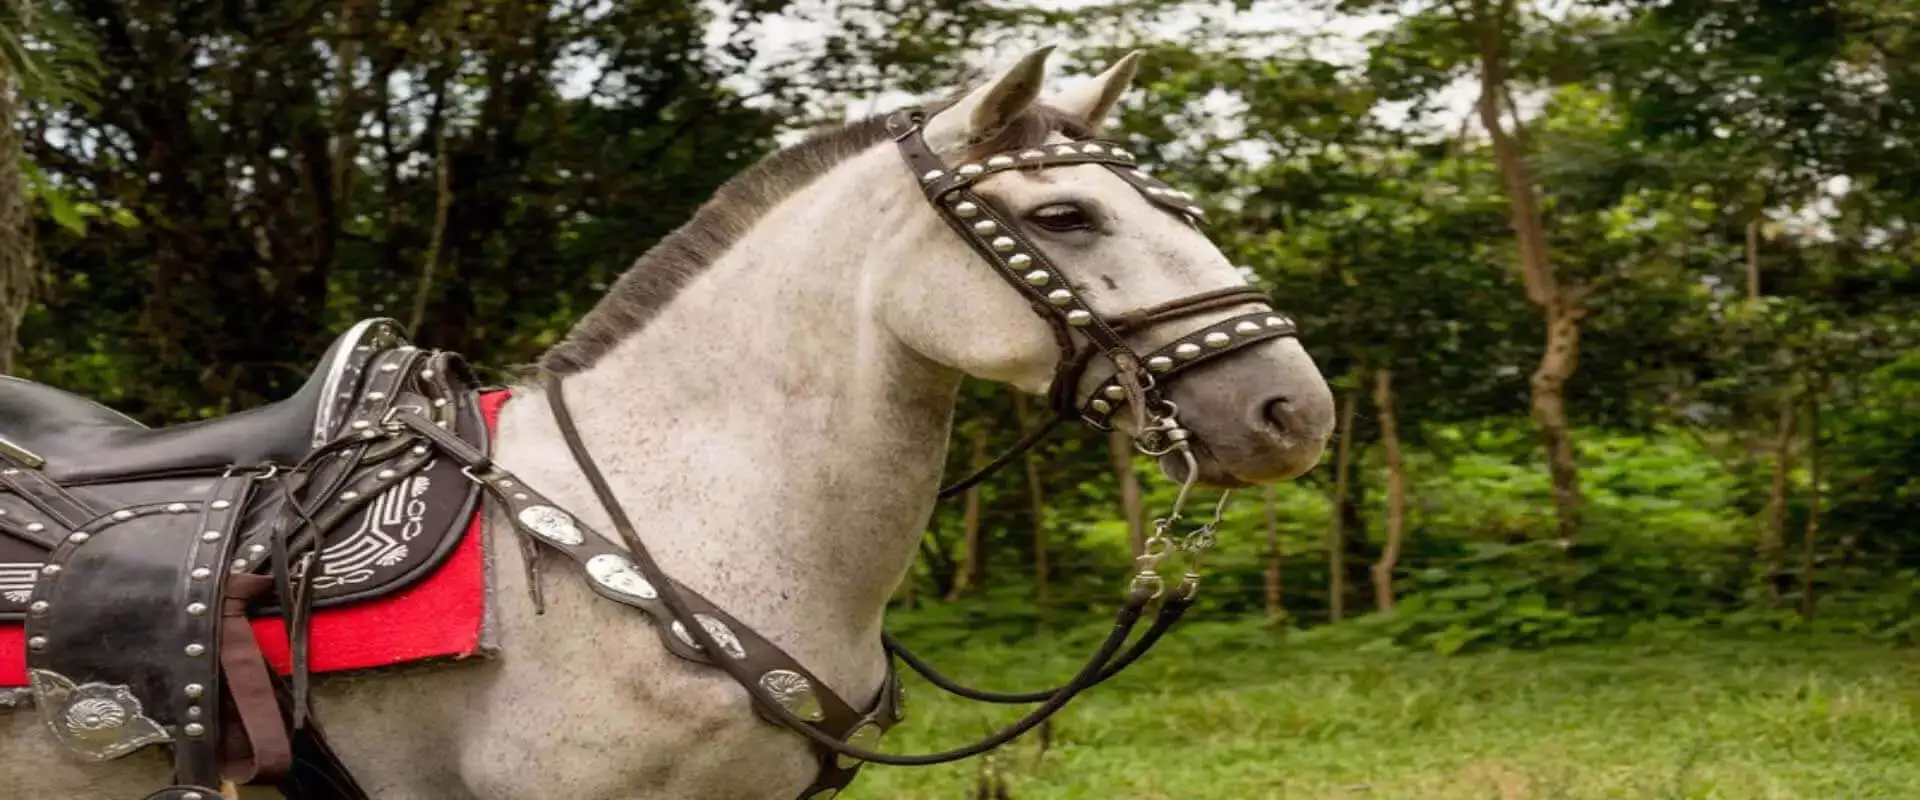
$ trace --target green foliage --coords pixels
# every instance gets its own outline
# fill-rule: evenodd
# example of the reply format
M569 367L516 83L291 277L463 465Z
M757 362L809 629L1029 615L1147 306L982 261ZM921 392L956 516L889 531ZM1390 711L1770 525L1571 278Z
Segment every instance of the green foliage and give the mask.
M1454 569L1431 567L1414 575L1406 597L1392 611L1366 618L1363 626L1378 631L1394 643L1428 648L1443 656L1490 645L1527 648L1595 639L1602 631L1606 619L1550 605L1548 581L1539 576L1556 571L1549 560L1565 557L1550 545L1509 546L1482 543L1471 556L1456 561Z
M49 103L74 103L89 109L94 108L101 70L92 37L74 22L67 8L59 3L43 3L36 0L0 0L0 87L17 83L25 98Z

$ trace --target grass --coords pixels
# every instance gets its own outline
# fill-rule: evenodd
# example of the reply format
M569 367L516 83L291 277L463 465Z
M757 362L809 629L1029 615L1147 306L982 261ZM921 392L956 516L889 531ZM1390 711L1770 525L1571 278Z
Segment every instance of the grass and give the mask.
M991 757L933 768L868 767L843 798L1097 798L1104 800L1169 798L1522 799L1642 798L1770 800L1776 798L1920 798L1920 651L1859 642L1779 636L1756 640L1710 638L1456 656L1357 647L1324 637L1276 634L1253 626L1197 622L1183 627L1142 663L1076 701L1049 731L1043 752L1033 733ZM1062 642L962 642L951 629L903 630L908 641L932 640L926 655L962 682L1009 690L1049 685L1072 672L1097 631L1075 631ZM1016 715L943 695L916 677L908 682L909 718L884 743L893 752L923 752L971 740ZM978 793L997 781L1006 794Z

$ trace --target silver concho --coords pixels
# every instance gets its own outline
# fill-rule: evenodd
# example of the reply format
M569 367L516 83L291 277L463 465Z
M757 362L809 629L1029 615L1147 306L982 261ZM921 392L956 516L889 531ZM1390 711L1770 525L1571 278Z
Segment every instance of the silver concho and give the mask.
M650 600L658 598L658 590L640 574L629 560L622 556L614 554L602 554L593 557L586 562L586 570L594 581L611 590L624 595Z
M847 744L867 750L874 750L881 739L882 731L876 723L869 721L862 724L845 740ZM860 759L841 754L837 758L839 766L846 769L850 769L862 763Z
M696 613L695 617L727 654L736 659L744 659L746 655L742 644L734 633L722 622L709 615ZM696 650L702 649L679 620L675 620L671 627L673 634L684 643Z
M765 673L760 679L761 686L769 693L789 712L802 719L816 722L824 720L825 715L817 695L808 680L804 676L789 670L777 669Z
M41 709L43 719L59 741L72 752L88 760L103 761L121 757L150 744L170 742L169 734L155 721L145 716L142 705L126 686L92 682L77 685L62 675L48 670L32 669L29 674L37 706Z
M584 540L584 535L569 515L551 506L543 505L534 505L519 511L518 520L538 536L563 545L580 545Z
M97 742L110 742L118 738L118 730L126 724L128 715L125 707L117 701L99 697L89 697L73 702L65 711L65 727L75 737Z

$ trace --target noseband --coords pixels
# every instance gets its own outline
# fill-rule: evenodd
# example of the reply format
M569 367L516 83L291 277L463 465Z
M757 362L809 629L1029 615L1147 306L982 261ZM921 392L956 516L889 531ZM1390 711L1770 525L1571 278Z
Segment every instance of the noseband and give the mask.
M748 693L763 716L810 740L822 764L821 776L801 796L810 799L829 797L849 781L862 761L910 766L945 763L992 750L1040 724L1081 692L1113 676L1149 651L1197 599L1200 555L1211 545L1225 497L1209 521L1176 540L1171 535L1198 474L1190 433L1177 421L1178 408L1163 394L1172 381L1198 365L1261 342L1296 335L1293 321L1272 311L1264 294L1249 286L1213 290L1109 317L1095 312L1064 274L1004 209L974 190L979 181L1004 171L1097 164L1108 169L1160 208L1196 226L1204 214L1190 196L1148 176L1122 147L1094 139L1047 145L949 166L923 140L922 112L903 112L888 119L889 130L934 210L1052 326L1061 354L1049 395L1054 417L985 469L940 492L948 497L1009 462L1061 421L1077 419L1099 430L1109 430L1122 407L1130 411L1136 448L1155 456L1178 454L1188 468L1169 514L1157 519L1108 637L1074 677L1060 687L1024 693L989 692L961 686L941 675L889 634L882 634L885 649L942 689L980 702L1041 704L1010 726L970 745L925 755L895 755L872 750L883 730L900 717L898 683L889 664L888 684L868 713L851 707L774 646L665 574L655 562L592 459L568 411L560 378L548 376L546 398L569 450L605 509L631 558L629 574L595 573L595 564L627 570L629 561L596 537L577 534L578 519L564 515L566 537L528 522L530 508L557 515L552 503L480 454L463 453L429 422L400 420L450 453L507 509L523 533L571 557L601 595L640 608L673 632L662 639L674 653L721 668ZM1143 355L1126 340L1158 325L1252 303L1262 308L1207 324ZM1115 371L1082 400L1077 393L1085 371L1096 356L1108 358ZM1188 555L1184 578L1170 589L1157 573L1157 565L1176 550ZM1137 639L1132 636L1154 602L1160 601L1152 623Z

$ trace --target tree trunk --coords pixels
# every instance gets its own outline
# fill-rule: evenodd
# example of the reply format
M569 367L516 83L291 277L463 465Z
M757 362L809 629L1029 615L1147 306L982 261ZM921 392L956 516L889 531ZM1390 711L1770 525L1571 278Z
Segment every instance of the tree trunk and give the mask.
M1266 530L1266 561L1264 581L1266 616L1269 624L1277 625L1283 622L1285 615L1282 592L1282 575L1283 557L1277 519L1277 489L1273 484L1263 486L1264 502L1264 519Z
M1800 614L1805 619L1811 619L1814 613L1814 579L1816 544L1819 530L1822 500L1820 448L1821 429L1820 418L1821 408L1820 391L1809 392L1810 419L1807 445L1810 491L1808 516L1803 536L1800 570Z
M13 374L19 327L30 303L35 280L33 221L26 194L21 134L14 125L18 113L19 87L5 68L0 66L0 374Z
M423 256L407 329L410 334L417 334L425 318L444 241L450 211L454 200L451 179L452 168L444 132L436 132L436 191L435 214L426 251Z
M1400 553L1405 526L1406 502L1405 474L1391 392L1391 370L1381 369L1375 373L1374 399L1385 452L1388 482L1388 507L1386 541L1381 556L1372 568L1376 605L1379 611L1391 610L1395 603L1392 580Z
M1563 540L1572 540L1578 533L1580 508L1583 502L1564 394L1565 381L1573 374L1576 363L1580 332L1577 312L1550 311L1547 315L1549 330L1546 351L1531 380L1533 414L1539 425L1547 454L1560 535Z
M359 125L364 103L355 86L354 76L361 58L360 18L361 0L346 0L340 4L338 12L338 27L334 44L336 54L333 132L334 142L331 180L335 200L343 210L351 208L352 177L358 172Z
M1507 128L1501 112L1502 98L1508 97L1505 20L1512 14L1512 0L1503 0L1497 12L1489 9L1486 0L1477 0L1474 4L1479 49L1481 90L1476 112L1486 128L1509 205L1526 296L1541 312L1547 331L1545 348L1530 381L1532 413L1540 429L1547 456L1561 538L1570 539L1577 533L1581 493L1563 388L1577 368L1580 324L1586 313L1577 294L1557 285L1546 243L1546 231L1523 146Z
M963 492L963 535L961 565L957 571L947 600L952 601L981 585L983 570L983 555L981 545L981 485L976 484ZM977 423L971 428L969 472L982 468L988 461L988 436L984 425Z
M1045 501L1041 467L1036 447L1027 451L1023 456L1030 505L1035 583L1035 599L1039 621L1045 625L1049 600L1049 562L1045 522ZM1029 430L1031 423L1027 395L1015 393L1016 416L1023 431Z
M1757 255L1758 243L1759 219L1756 211L1756 216L1748 221L1746 228L1746 270L1748 297L1750 301L1758 301L1760 297L1759 272Z
M1124 432L1116 429L1108 434L1109 455L1121 493L1121 509L1128 528L1128 540L1132 554L1137 557L1144 552L1145 530L1140 480L1134 468L1133 449L1130 439Z
M1783 405L1774 443L1774 465L1765 523L1760 539L1759 554L1761 558L1762 582L1770 606L1778 607L1780 599L1779 579L1782 567L1782 554L1787 513L1787 494L1789 478L1792 467L1792 446L1799 409L1794 399L1788 398Z
M1331 507L1331 519L1326 547L1329 567L1329 589L1328 608L1330 621L1337 622L1344 618L1344 599L1346 579L1344 523L1347 497L1352 433L1359 393L1357 389L1348 393L1341 417L1336 464L1336 485Z

